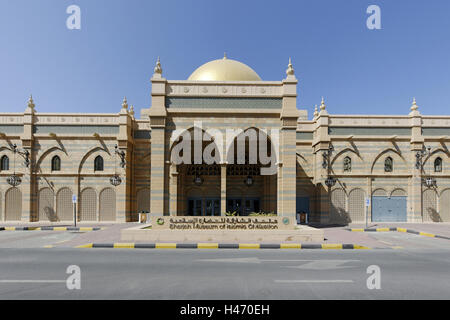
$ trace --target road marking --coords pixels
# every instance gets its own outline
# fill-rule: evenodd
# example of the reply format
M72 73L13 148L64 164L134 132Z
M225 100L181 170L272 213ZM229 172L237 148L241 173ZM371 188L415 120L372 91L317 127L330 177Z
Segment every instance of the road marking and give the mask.
M351 280L342 280L337 279L333 280L274 280L274 282L279 283L352 283L355 281Z
M65 280L0 280L0 283L64 283L67 281Z
M344 266L343 264L354 262L359 262L362 260L332 260L324 259L320 260L292 259L260 259L256 257L246 257L244 258L230 258L208 259L198 259L195 261L204 262L241 263L245 263L258 264L266 262L270 263L274 262L277 263L289 263L304 262L303 264L295 266L283 266L281 267L309 270L332 270L348 268L354 268L358 266Z
M350 262L358 262L361 260L303 260L308 263L296 266L285 266L283 267L290 268L300 269L311 270L331 270L349 268L354 268L358 266L343 266L343 264Z

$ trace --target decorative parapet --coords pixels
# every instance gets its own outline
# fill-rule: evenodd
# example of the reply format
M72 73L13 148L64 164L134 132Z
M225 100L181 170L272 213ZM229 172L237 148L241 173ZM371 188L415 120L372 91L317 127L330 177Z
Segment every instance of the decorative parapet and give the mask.
M23 113L0 113L0 124L9 125L23 125Z
M329 115L329 126L339 127L339 126L368 127L410 127L410 117L407 115L395 116L397 115Z
M119 114L69 114L39 113L34 116L34 123L42 125L56 124L63 125L119 125Z
M262 97L271 98L269 97L280 98L283 96L283 85L281 81L260 81L256 82L238 81L234 82L200 81L184 81L180 80L176 81L170 80L172 81L167 81L166 90L166 96L189 97Z

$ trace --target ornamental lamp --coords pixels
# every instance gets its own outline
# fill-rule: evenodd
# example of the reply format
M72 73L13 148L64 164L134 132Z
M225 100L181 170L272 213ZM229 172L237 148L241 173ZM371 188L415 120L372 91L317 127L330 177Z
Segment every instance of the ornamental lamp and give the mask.
M333 177L328 177L325 181L325 185L328 187L333 187L336 183L337 180Z
M121 176L115 175L110 178L110 182L113 186L117 186L121 184L122 181L120 177Z
M15 187L21 184L22 181L20 177L15 174L11 175L12 176L7 177L7 183L14 187Z
M254 181L252 177L253 176L248 175L246 179L244 181L245 184L249 187L253 185Z
M436 186L436 181L435 179L431 177L429 177L422 179L422 181L423 185L427 186L429 188L435 186Z
M203 181L203 178L199 175L197 174L194 179L193 181L195 185L199 186L202 185Z

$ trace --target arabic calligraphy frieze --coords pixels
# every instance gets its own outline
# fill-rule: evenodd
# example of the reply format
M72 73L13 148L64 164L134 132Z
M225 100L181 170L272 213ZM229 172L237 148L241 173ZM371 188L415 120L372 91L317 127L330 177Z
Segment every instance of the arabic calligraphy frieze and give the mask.
M152 217L152 228L155 229L182 230L215 230L219 231L230 230L255 230L259 231L264 230L293 229L294 226L291 219L286 217L203 217L181 216L164 216L162 217Z

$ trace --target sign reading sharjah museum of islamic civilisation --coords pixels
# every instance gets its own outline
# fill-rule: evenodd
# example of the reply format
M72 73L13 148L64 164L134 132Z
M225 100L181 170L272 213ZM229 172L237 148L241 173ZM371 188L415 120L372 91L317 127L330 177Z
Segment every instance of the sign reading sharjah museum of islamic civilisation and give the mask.
M187 230L259 230L267 230L294 229L295 226L289 217L279 217L275 216L267 217L253 217L249 216L241 217L188 217L165 216L161 217L151 217L152 229Z

